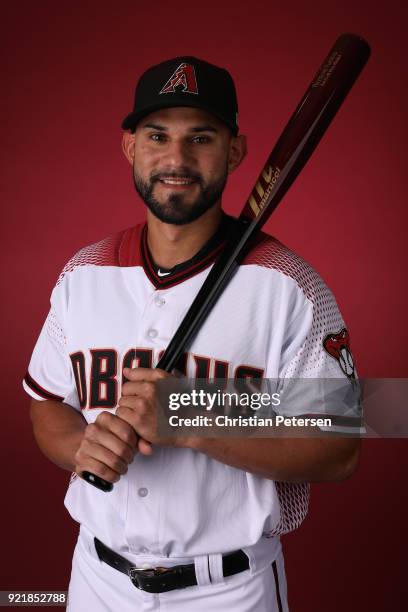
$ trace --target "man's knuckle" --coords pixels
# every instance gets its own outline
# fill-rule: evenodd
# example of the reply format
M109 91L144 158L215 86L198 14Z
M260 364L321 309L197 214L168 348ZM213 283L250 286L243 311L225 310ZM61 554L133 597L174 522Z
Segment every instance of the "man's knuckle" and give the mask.
M128 407L124 407L120 412L120 418L130 427L134 426L133 425L134 421L136 415L134 411Z
M138 415L143 415L146 413L147 409L146 400L141 398L138 398L135 403L135 407L137 410Z
M168 377L169 375L169 374L162 370L156 370L156 378L159 379L163 379Z
M99 424L105 427L107 426L110 421L112 416L108 411L104 410L98 416L95 422L94 423L95 425Z
M135 443L135 433L134 433L131 428L127 429L123 432L123 436L122 438L125 443L131 446Z
M129 395L132 383L128 382L125 382L122 386L122 395Z
M124 468L126 467L126 463L120 458L116 458L113 462L112 467L116 473L123 474L124 472Z
M134 451L127 446L126 445L123 449L122 454L124 461L128 464L132 462L134 457Z
M85 434L85 438L88 439L92 439L96 436L99 429L97 424L95 423L91 423L86 427Z
M103 478L110 481L115 474L114 466L108 466L104 464L101 464L99 470L99 475Z
M145 382L143 388L144 393L146 396L151 397L154 393L154 384L150 382Z

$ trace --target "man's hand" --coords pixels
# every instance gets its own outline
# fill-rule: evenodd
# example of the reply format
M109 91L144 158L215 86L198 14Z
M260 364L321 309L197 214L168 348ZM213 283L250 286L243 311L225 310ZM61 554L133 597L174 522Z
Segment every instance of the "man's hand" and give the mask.
M153 444L164 446L176 446L176 438L160 438L157 434L157 405L155 383L160 380L172 376L165 371L158 369L138 368L132 369L128 368L124 368L123 372L128 381L122 386L122 396L119 401L119 405L115 414L132 426L139 436L139 442L138 449L143 454L148 455L153 452Z
M88 471L112 483L117 482L123 474L127 472L128 466L133 460L134 456L138 449L139 439L137 434L133 427L117 416L107 411L103 411L96 419L94 423L90 423L85 429L81 443L75 455L75 471L79 476L84 471Z
M80 476L83 471L88 471L112 483L117 482L128 470L128 466L132 461L137 451L149 456L153 451L152 444L169 445L174 445L175 439L160 438L156 435L157 423L157 417L155 393L155 382L170 375L161 370L141 368L132 369L126 368L122 371L128 380L122 387L122 394L115 414L105 411L98 415L94 423L87 425L80 445L75 455L75 470Z

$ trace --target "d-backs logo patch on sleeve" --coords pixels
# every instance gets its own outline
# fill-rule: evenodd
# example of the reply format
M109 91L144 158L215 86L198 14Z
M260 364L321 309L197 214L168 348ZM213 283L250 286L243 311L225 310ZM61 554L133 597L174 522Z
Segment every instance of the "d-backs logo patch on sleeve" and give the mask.
M339 333L331 333L326 336L323 341L323 347L330 355L338 361L341 369L346 376L353 379L355 378L354 363L350 348L350 339L348 330L344 327Z

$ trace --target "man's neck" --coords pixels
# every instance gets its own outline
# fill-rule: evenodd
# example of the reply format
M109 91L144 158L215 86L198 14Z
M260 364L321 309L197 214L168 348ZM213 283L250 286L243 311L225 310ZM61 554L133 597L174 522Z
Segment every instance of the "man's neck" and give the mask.
M208 241L216 231L221 221L222 213L220 205L215 205L197 220L189 224L180 226L164 223L159 220L148 210L147 217L148 230L147 237L148 246L153 259L158 266L169 269L192 258Z

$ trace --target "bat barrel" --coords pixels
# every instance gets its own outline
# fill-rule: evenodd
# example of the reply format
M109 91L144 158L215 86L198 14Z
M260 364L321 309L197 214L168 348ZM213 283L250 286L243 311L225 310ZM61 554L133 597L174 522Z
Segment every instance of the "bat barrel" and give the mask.
M241 214L242 217L252 220L262 215L262 226L272 213L309 158L346 97L370 56L370 45L361 37L354 34L342 34L335 43L317 72L308 88L288 122L262 170ZM270 203L272 194L274 194L272 206Z

